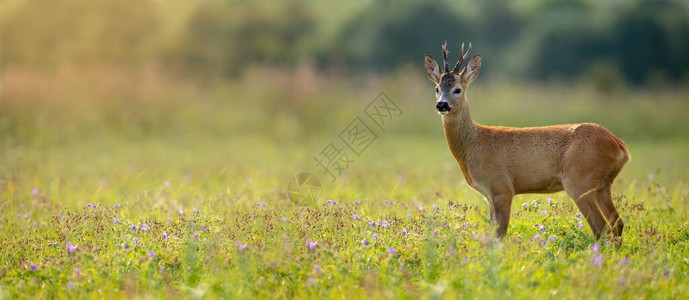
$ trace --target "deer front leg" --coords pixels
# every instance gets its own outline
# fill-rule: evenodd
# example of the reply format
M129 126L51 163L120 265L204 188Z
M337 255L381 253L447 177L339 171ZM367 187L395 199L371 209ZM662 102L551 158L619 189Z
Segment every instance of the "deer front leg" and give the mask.
M492 204L492 219L497 223L497 227L496 236L500 238L506 236L510 219L511 207L513 195L509 193L501 193L493 196L491 200Z

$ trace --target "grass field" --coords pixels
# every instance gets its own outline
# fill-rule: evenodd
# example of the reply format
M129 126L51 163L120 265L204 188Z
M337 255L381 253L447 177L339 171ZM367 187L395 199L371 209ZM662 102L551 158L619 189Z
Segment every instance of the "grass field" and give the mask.
M364 79L322 78L306 71L292 75L277 71L252 71L242 80L199 88L144 75L128 77L93 71L51 77L18 71L5 73L0 112L0 297L101 298L165 297L214 298L285 297L326 298L380 297L389 298L547 298L686 298L689 293L689 209L689 156L689 103L686 88L599 92L587 86L534 86L492 82L476 84L467 92L475 121L491 125L530 126L589 121L600 123L627 142L632 158L614 185L613 193L625 226L623 246L614 248L604 240L596 241L567 194L519 195L514 201L508 239L495 243L488 235L493 232L484 200L467 186L446 145L438 117L433 108L432 88L419 68L381 79L373 77ZM350 165L346 173L330 182L314 164L314 159L383 90L403 110ZM285 194L289 178L299 172L315 172L324 184L319 202L304 206L292 203ZM22 86L27 77L42 84L39 88Z

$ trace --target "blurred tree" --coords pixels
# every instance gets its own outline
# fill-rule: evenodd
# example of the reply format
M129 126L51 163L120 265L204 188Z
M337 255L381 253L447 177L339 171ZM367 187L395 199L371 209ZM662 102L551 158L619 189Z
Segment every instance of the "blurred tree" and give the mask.
M205 77L230 77L238 75L249 65L262 62L285 64L294 64L305 51L302 46L303 40L312 30L315 25L307 7L303 2L291 1L281 3L229 2L209 3L199 6L190 19L187 30L182 36L180 47L174 55L180 59L179 63L185 72L189 72Z
M639 84L660 73L665 77L677 79L689 75L689 16L684 8L672 1L653 1L645 0L640 2L635 6L622 14L615 24L612 36L612 52L613 58L621 67L622 72L630 82Z
M391 70L397 68L406 63L420 63L425 54L432 54L438 60L443 60L440 54L440 44L447 40L451 51L450 62L453 66L459 54L458 45L465 41L475 41L479 33L471 29L467 20L460 18L450 10L441 2L398 2L376 1L344 25L329 51L329 55L341 56L350 66L381 71Z
M0 62L1 66L18 65L34 67L54 67L61 64L102 63L131 64L136 65L160 52L160 48L156 41L159 21L151 7L151 2L141 1L100 0L96 1L64 0L53 0L49 1L28 1L13 14L3 21L0 39Z

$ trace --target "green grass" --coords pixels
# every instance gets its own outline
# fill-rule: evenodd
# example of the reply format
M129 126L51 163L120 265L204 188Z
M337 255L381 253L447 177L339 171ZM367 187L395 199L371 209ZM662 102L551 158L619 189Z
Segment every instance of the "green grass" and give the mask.
M109 298L156 297L246 298L250 297L359 298L367 297L404 298L548 298L684 298L688 295L689 211L687 120L682 116L688 107L685 90L657 91L631 91L615 95L601 94L583 87L501 85L496 83L472 86L469 97L474 118L483 124L526 126L588 121L600 122L626 141L633 158L614 185L613 193L625 226L623 246L616 248L602 240L595 252L592 234L567 194L519 195L514 201L508 239L495 243L489 236L493 231L483 199L467 186L443 139L441 124L432 109L432 90L421 77L397 75L369 85L332 79L309 90L283 81L268 92L257 82L277 75L257 72L238 82L203 89L181 86L131 92L95 88L94 100L87 100L77 83L60 94L15 91L6 85L0 131L0 297ZM286 196L287 180L298 171L318 173L312 159L383 89L406 111L335 182L325 181L321 201L309 206L294 205ZM310 250L307 239L318 243ZM71 254L67 242L77 246Z

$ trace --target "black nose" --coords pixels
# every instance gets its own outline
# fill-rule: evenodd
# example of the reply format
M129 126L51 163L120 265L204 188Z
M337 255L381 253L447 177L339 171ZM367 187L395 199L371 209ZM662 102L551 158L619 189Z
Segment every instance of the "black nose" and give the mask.
M438 102L436 105L436 109L440 112L448 112L450 111L450 107L448 103L446 102Z

